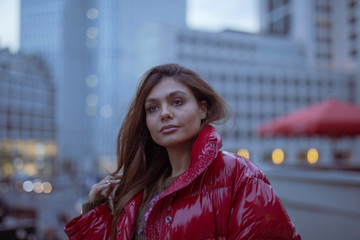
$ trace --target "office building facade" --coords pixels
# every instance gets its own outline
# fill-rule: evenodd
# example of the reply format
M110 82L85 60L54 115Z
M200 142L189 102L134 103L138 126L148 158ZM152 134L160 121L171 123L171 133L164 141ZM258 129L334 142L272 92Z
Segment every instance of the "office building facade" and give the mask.
M79 169L90 169L99 164L101 168L107 168L115 162L115 151L116 135L139 78L144 71L157 64L172 62L178 62L200 73L224 98L234 110L234 120L219 128L224 136L224 146L226 150L236 151L241 148L247 150L254 161L268 161L274 148L281 148L285 153L285 160L290 164L306 164L306 150L317 147L320 155L319 164L332 165L329 140L320 138L272 139L260 139L256 134L257 127L264 121L323 99L334 97L349 101L359 101L356 67L358 42L354 36L347 39L343 36L345 22L347 31L356 31L355 20L347 20L352 16L359 16L357 8L348 1L344 4L337 1L299 1L283 0L265 1L260 3L261 31L258 35L229 31L210 33L187 29L185 25L185 1L171 2L163 0L151 1L76 1L57 0L53 1L38 1L22 0L21 49L28 52L38 53L45 57L50 63L59 92L59 157L63 160L68 160ZM357 149L358 143L352 139L343 139L338 144L339 152L351 153L347 159L339 160L351 165L360 154Z
M261 139L257 134L258 127L263 123L276 117L306 106L326 99L335 98L352 102L356 99L355 78L354 74L334 69L323 69L316 66L312 67L308 66L306 48L304 44L277 36L252 34L230 31L211 33L186 29L180 30L169 29L159 26L149 31L149 38L156 38L155 44L148 48L149 53L144 52L144 60L154 56L154 50L158 49L158 64L169 62L178 62L198 72L222 96L232 109L233 115L225 126L219 126L224 142L224 149L235 152L241 149L249 154L251 159L256 162L271 162L273 149L280 148L284 154L284 164L297 165L309 165L306 155L309 149L315 148L319 153L318 165L329 166L358 164L356 148L352 148L354 139L348 138L342 139L336 146L338 152L348 156L344 159L332 160L331 140L322 138L291 138ZM162 54L160 49L173 49ZM148 67L148 63L143 61L144 69Z
M176 27L185 27L185 1L170 2L165 0L147 1L143 0L129 1L102 1L98 0L84 1L73 1L65 0L45 1L23 0L21 4L21 42L20 47L22 51L43 56L50 65L58 91L58 106L57 110L59 122L58 140L59 148L59 160L67 163L77 169L86 171L97 168L99 163L102 168L114 162L117 133L119 129L130 99L134 93L136 84L141 75L140 71L137 67L137 63L142 56L138 48L138 39L141 35L144 28L155 23Z
M25 55L20 53L16 54L12 54L6 49L1 49L0 52L0 153L0 178L21 178L21 176L37 177L48 177L55 173L55 162L57 149L56 138L57 133L56 108L56 90L49 70L45 62L38 57Z

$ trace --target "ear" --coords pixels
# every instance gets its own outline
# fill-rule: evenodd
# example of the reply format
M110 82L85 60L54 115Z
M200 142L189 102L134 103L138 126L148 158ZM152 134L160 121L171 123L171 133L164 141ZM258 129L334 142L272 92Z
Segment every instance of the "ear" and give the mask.
M205 119L207 116L207 103L204 99L202 102L201 100L200 106L200 110L201 120Z

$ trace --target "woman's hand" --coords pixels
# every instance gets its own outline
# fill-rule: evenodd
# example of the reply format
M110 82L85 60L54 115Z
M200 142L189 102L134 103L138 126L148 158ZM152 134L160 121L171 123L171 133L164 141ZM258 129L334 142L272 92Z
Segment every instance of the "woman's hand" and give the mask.
M113 177L111 176L107 176L98 183L93 185L91 188L88 196L89 202L94 202L99 200L103 198L107 198L112 191L115 185L119 183L122 180L118 179L113 179Z

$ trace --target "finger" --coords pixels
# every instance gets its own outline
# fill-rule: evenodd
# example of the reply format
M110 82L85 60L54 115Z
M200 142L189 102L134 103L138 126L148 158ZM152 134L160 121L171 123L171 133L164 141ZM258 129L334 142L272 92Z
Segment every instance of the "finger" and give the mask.
M111 194L112 190L112 188L106 188L108 189L104 189L102 192L102 195L105 197L107 197Z
M98 184L95 188L96 191L103 191L104 189L111 188L112 184L111 183L107 184L108 183L104 183L102 184Z
M113 190L115 185L113 184L115 183L110 183L112 184L108 185L108 187L103 189L101 192L101 195L105 197L107 197L111 194Z
M95 185L91 188L89 195L89 200L91 201L95 201L99 199L102 194L102 193L105 189L109 189L113 188L111 186L113 185L101 184L100 183Z
M109 191L110 193L113 188L113 187L121 181L120 179L116 179L110 180L107 182L106 181L110 178L108 177L107 177L103 179L98 183L92 186L88 196L89 201L95 201L99 199L103 194L104 189L109 189ZM106 194L107 196L109 195L107 194Z
M112 180L111 176L106 176L106 177L102 179L99 183L104 183L109 181Z
M112 180L110 181L105 183L105 187L102 190L102 195L106 195L106 197L111 193L114 188L114 186L120 182L120 180Z
M110 180L107 182L105 183L107 184L111 184L112 185L120 183L122 181L119 179L113 179L115 180Z
M111 180L108 182L99 182L99 183L94 185L91 187L91 191L96 192L101 191L106 188L109 187L111 187L120 182L119 180Z

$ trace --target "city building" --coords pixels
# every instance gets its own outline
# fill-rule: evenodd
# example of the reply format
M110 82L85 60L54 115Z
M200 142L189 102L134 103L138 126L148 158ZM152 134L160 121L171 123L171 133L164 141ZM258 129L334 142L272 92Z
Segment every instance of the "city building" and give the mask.
M316 66L322 68L338 69L351 72L355 71L358 57L358 36L359 30L358 26L359 10L359 2L356 0L339 1L335 0L265 0L260 5L260 23L261 33L274 35L300 42L305 43L307 54L307 64L310 66Z
M213 33L183 29L171 29L159 26L152 26L141 39L154 38L153 45L147 45L143 52L145 61L140 62L145 69L158 60L157 64L169 62L178 62L198 72L225 100L230 106L233 112L233 117L224 125L219 127L222 133L225 150L236 152L247 155L255 162L271 162L273 151L278 148L284 156L280 163L305 166L313 164L307 162L307 152L311 149L315 148L319 156L315 163L320 166L333 167L339 164L350 166L359 164L356 149L352 147L354 140L350 138L342 139L336 147L339 156L347 157L333 160L330 139L316 138L293 138L261 139L257 134L257 128L265 121L324 99L335 98L353 102L356 95L354 74L342 70L329 68L324 69L317 66L311 67L307 62L306 44L281 37L264 34L251 34L232 31ZM152 57L151 63L146 61Z
M37 177L48 177L54 174L55 170L55 163L57 147L56 140L57 131L56 120L56 100L55 95L56 91L52 77L45 62L40 58L36 56L29 56L21 53L11 54L8 49L1 49L0 52L0 153L0 178L14 178L18 176Z
M261 31L258 35L232 31L213 33L188 29L185 23L186 1L147 0L115 1L87 0L21 0L21 50L28 54L38 54L45 60L51 73L51 82L42 101L52 101L46 97L54 96L54 104L42 104L52 111L55 130L45 130L45 113L38 115L36 102L20 102L21 107L31 105L27 119L37 128L21 128L16 125L20 115L15 101L3 100L9 98L12 89L19 89L20 81L2 77L0 83L0 148L2 153L21 146L23 142L30 143L29 153L44 153L44 143L50 154L57 152L58 167L67 166L76 173L68 178L58 177L53 193L43 198L33 192L35 182L24 181L21 191L29 187L29 194L24 194L20 198L16 188L7 192L6 197L18 205L34 205L39 213L40 234L47 224L54 227L63 234L62 227L66 221L60 219L58 214L69 213L74 214L81 204L96 176L93 172L102 174L116 162L115 149L117 132L136 85L143 72L154 65L172 62L177 62L198 72L222 96L232 109L233 115L225 125L219 127L223 140L223 150L233 151L248 157L256 163L271 163L292 166L312 166L312 171L295 168L274 168L262 164L263 169L282 200L296 226L304 237L311 236L320 239L335 239L344 236L354 239L359 235L356 227L359 221L358 196L359 177L357 173L345 171L319 171L320 167L334 168L338 166L355 167L360 165L360 142L358 138L339 138L335 147L336 156L332 155L331 140L327 138L259 138L255 131L260 124L283 114L322 100L333 97L348 101L360 103L360 89L358 81L359 57L359 2L355 0L340 1L334 0L260 0ZM21 62L17 71L10 71L13 76L22 76L37 61ZM38 91L24 84L20 96L24 97L30 92L38 97ZM7 63L0 60L1 76L8 76ZM1 169L3 175L10 173L12 168L6 162ZM31 79L42 80L40 70L31 74ZM309 161L308 154L315 151L317 157ZM30 142L19 140L29 135L33 138ZM315 219L318 224L314 230L314 222L307 219Z
M353 81L350 87L349 99L355 103L360 104L359 61L359 52L360 48L359 33L360 2L356 0L337 1L333 0L267 0L260 3L260 19L261 33L266 34L279 36L294 41L302 43L304 45L307 57L307 65L310 67L316 67L325 71L340 71L352 75ZM359 159L360 153L360 140L356 138L348 141L352 148L353 158Z
M108 169L115 163L115 150L117 133L136 85L142 73L154 65L169 62L178 62L200 73L224 98L232 108L235 119L220 127L224 140L225 150L244 152L254 161L271 161L274 149L281 149L284 163L307 165L306 155L309 149L315 148L319 154L316 165L332 166L338 161L350 166L358 164L360 144L356 139L341 139L337 145L339 156L347 156L346 159L332 160L329 140L320 138L260 139L256 133L257 126L272 118L318 101L333 97L359 103L359 85L356 80L358 42L356 36L348 33L357 31L358 4L354 1L321 0L316 1L276 0L262 1L260 5L261 31L258 35L231 31L212 33L187 29L185 22L185 1L170 2L163 0L149 1L69 1L65 0L45 1L23 0L21 6L21 50L39 54L49 62L58 91L58 137L59 159L79 170Z
M39 54L49 63L57 89L57 100L58 132L57 139L59 152L58 159L65 164L70 165L73 170L88 172L99 167L104 169L115 163L115 150L117 133L121 125L122 119L141 73L136 64L142 56L138 46L139 37L146 26L156 23L174 27L185 27L185 1L170 1L162 0L148 1L144 0L128 1L101 1L97 0L85 1L56 0L52 1L42 0L22 0L21 5L21 32L20 49L26 53Z

